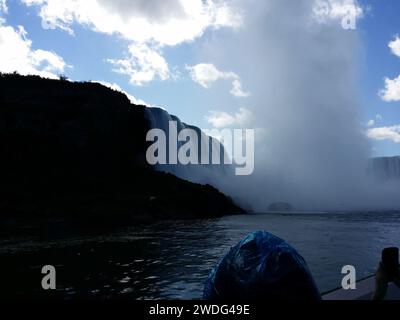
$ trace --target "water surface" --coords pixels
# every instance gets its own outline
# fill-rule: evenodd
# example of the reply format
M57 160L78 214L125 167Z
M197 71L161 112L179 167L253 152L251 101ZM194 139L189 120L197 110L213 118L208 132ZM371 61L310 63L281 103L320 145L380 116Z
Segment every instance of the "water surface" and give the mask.
M390 246L400 246L400 212L386 212L384 213L328 213L258 214L226 217L214 220L180 221L163 222L148 226L132 227L111 232L59 237L50 239L41 237L9 238L0 240L0 254L2 274L3 293L11 291L19 297L53 298L70 299L76 298L103 299L201 299L204 282L210 270L227 251L249 232L260 230L266 230L286 240L297 249L306 260L317 283L322 292L338 287L342 280L341 270L344 265L354 265L357 270L357 278L360 279L373 273L379 261L381 249ZM48 264L56 266L57 272L57 291L53 293L43 292L40 285L41 279L41 267Z

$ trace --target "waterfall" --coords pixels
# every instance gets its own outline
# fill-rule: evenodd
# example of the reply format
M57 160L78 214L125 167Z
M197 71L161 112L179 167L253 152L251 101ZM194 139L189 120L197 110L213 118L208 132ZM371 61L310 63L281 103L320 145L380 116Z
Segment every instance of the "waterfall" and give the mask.
M375 158L370 161L369 167L369 171L377 178L381 180L396 180L400 179L400 157L398 156L396 157L385 157Z
M163 165L157 164L155 167L156 170L170 173L182 179L197 183L214 185L216 187L221 186L222 179L234 174L234 171L232 165L226 165L222 163L225 155L225 150L222 144L216 139L205 135L199 128L185 124L180 119L175 116L171 115L165 110L158 108L146 108L146 118L149 120L151 129L160 129L164 131L167 137L167 149L169 142L169 125L170 121L175 121L177 124L177 129L178 133L184 129L191 129L195 131L198 139L190 139L191 143L197 140L199 145L193 149L201 151L204 151L208 144L210 164L193 164L186 165L178 164L167 164ZM213 154L219 151L220 153L221 164L211 164L211 159ZM186 144L186 142L177 142L178 150L182 145ZM201 154L196 154L197 159L201 162ZM168 155L169 150L167 150Z

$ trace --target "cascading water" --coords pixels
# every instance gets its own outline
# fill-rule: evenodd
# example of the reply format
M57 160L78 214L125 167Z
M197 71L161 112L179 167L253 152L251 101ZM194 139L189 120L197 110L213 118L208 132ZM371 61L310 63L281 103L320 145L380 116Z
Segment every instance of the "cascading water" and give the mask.
M207 143L208 143L209 155L210 164L195 164L182 165L178 161L178 164L170 164L167 160L167 164L158 164L154 167L158 170L166 172L176 175L178 177L192 182L212 185L216 187L220 187L223 180L225 181L228 177L233 175L234 171L231 164L223 164L225 154L223 145L216 139L205 135L198 127L190 126L180 121L180 119L170 114L166 111L160 108L146 108L146 116L150 123L151 129L159 129L163 130L167 138L167 149L169 144L169 125L171 121L176 122L178 133L185 129L191 129L196 133L197 137L191 137L189 144L190 143L196 143L192 141L198 141L198 146L194 146L193 150L204 151ZM211 164L212 155L216 152L220 152L221 164ZM178 150L187 142L177 141L177 146ZM200 163L201 163L201 154L197 153L196 156ZM166 153L169 154L169 148Z

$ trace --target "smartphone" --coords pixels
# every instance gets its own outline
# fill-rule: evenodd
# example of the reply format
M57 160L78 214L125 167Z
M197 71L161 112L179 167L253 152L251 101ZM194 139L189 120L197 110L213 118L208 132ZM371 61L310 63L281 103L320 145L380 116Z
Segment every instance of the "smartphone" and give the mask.
M399 248L394 247L392 248L387 248L382 251L382 262L385 268L387 274L388 280L389 281L393 281L398 275L399 277Z

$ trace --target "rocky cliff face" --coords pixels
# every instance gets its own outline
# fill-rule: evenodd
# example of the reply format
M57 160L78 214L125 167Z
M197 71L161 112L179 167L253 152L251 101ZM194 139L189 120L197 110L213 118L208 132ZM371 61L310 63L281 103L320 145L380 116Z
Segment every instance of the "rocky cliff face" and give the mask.
M123 224L141 219L150 220L174 217L185 218L218 216L243 212L231 200L210 185L200 185L184 181L172 175L156 171L146 163L145 156L147 147L146 134L152 125L148 117L148 109L144 106L132 105L125 95L95 83L76 83L42 79L38 77L24 77L17 75L0 75L0 176L0 208L2 225L13 224L20 218L26 220L27 215L34 220L40 217L49 218L58 217L66 223L74 222L87 224L110 223Z

